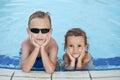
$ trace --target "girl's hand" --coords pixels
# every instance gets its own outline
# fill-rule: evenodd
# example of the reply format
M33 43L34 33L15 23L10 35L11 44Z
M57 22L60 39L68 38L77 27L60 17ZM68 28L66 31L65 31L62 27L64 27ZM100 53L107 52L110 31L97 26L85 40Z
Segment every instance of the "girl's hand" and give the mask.
M78 57L78 61L80 61L84 58L85 54L85 48L82 48L80 52L80 56Z
M75 62L75 58L73 57L71 52L70 51L68 47L66 50L66 51L71 61L71 62Z
M66 68L72 70L75 68L75 60L76 60L72 55L72 54L69 49L68 47L66 50L66 52L68 55L70 59L70 62L68 67Z
M85 48L81 48L83 49L81 50L80 55L77 60L78 61L77 65L77 69L81 69L83 66L82 62L83 64L83 59L85 55Z

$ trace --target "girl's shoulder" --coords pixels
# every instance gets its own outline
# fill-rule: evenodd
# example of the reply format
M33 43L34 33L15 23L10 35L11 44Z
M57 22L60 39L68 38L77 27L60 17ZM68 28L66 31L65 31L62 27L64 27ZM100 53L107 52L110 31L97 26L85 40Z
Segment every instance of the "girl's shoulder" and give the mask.
M68 54L66 53L64 53L63 57L63 61L65 58L68 58Z
M88 53L87 52L84 58L84 62L87 63L90 61L91 61L92 58L90 54Z

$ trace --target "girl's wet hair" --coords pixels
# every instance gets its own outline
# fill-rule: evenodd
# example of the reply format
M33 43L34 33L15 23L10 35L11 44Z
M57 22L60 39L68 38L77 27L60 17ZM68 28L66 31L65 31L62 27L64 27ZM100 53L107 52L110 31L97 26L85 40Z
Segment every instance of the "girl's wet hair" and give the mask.
M79 28L73 28L69 30L68 31L65 36L65 40L64 49L66 49L67 41L67 37L70 36L83 36L85 40L85 45L87 45L87 49L88 51L88 46L86 33L81 29Z
M49 14L49 12L38 11L34 12L29 18L28 25L29 28L30 24L30 21L35 18L48 18L50 23L50 28L51 26L51 18Z

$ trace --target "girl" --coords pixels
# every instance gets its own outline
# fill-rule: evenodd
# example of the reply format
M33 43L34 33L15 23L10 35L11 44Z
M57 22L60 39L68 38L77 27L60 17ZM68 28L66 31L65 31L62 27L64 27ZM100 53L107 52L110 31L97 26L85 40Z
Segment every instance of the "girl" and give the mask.
M65 63L65 68L69 70L80 69L85 69L89 66L88 62L89 63L91 59L91 57L87 50L88 50L88 46L86 33L82 30L79 28L74 28L72 29L71 29L66 33L65 38L65 43L64 47L66 51L67 52L63 55L63 59Z

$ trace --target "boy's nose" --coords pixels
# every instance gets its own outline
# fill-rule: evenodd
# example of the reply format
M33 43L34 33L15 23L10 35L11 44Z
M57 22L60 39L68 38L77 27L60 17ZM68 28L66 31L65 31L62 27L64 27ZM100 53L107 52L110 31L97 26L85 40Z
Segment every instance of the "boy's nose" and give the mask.
M40 32L39 30L38 36L42 36L41 30Z

